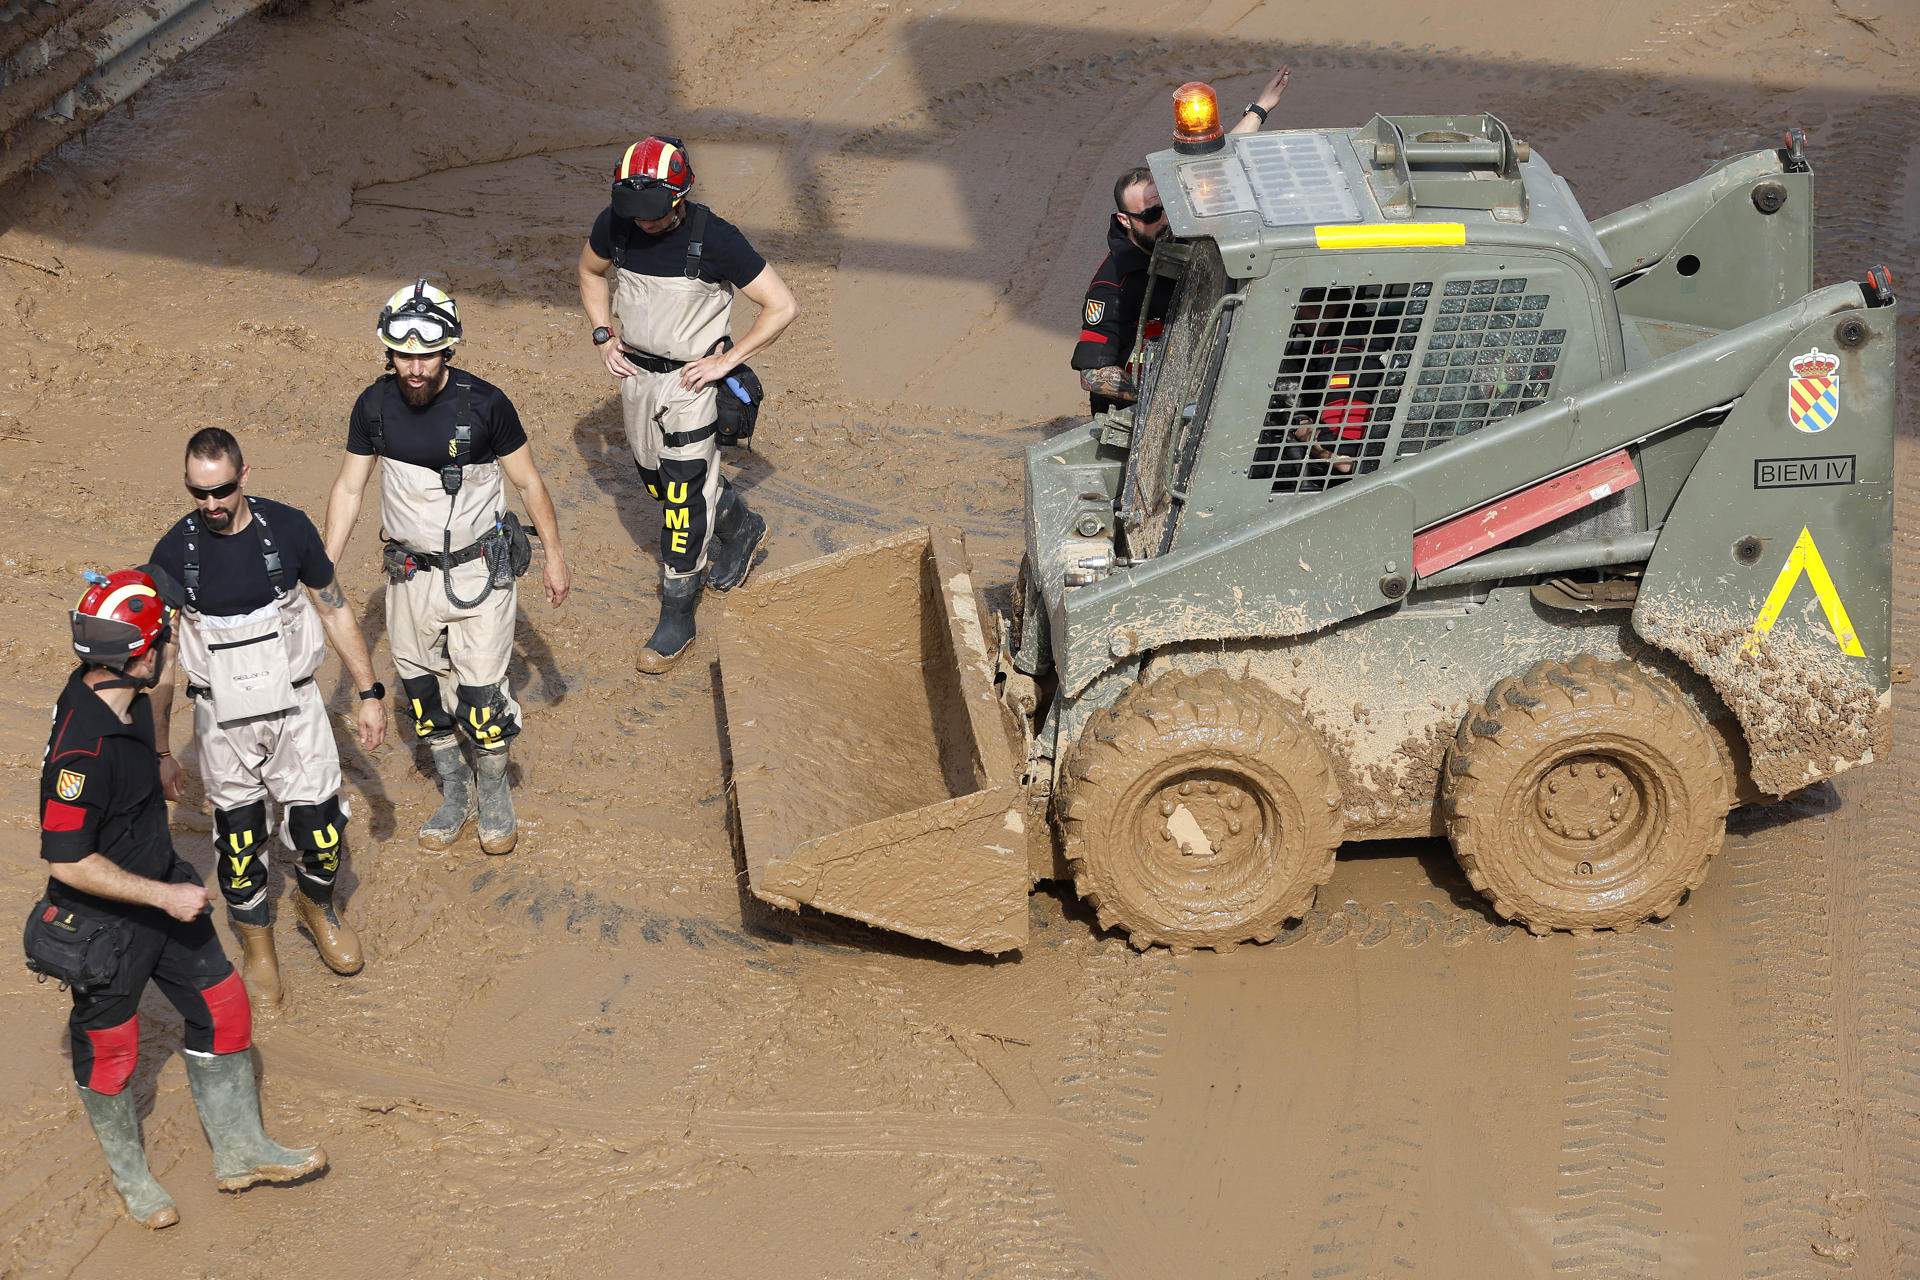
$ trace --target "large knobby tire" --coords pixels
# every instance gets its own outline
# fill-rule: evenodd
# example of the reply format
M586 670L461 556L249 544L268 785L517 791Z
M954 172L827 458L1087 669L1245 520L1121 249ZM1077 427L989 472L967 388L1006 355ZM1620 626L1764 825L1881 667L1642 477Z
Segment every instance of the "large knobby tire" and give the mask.
M1130 690L1115 707L1092 718L1072 756L1061 812L1065 848L1079 893L1094 907L1103 927L1124 929L1134 946L1223 947L1242 941L1269 942L1288 920L1302 916L1332 872L1343 829L1339 792L1326 751L1301 714L1260 683L1215 671L1192 675L1173 673Z
M1469 712L1457 733L1442 784L1441 805L1456 857L1473 887L1491 901L1497 914L1541 934L1553 930L1631 929L1648 919L1664 918L1706 877L1710 860L1723 843L1732 785L1731 769L1705 718L1672 682L1631 662L1583 658L1544 662L1495 686L1484 705Z

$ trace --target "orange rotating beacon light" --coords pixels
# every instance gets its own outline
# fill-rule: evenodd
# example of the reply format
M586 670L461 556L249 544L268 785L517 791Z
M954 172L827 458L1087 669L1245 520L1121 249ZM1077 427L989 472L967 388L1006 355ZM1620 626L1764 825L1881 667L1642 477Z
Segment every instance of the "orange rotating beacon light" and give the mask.
M1175 132L1174 149L1181 154L1201 154L1221 149L1224 137L1215 90L1205 82L1193 81L1182 85L1173 95Z

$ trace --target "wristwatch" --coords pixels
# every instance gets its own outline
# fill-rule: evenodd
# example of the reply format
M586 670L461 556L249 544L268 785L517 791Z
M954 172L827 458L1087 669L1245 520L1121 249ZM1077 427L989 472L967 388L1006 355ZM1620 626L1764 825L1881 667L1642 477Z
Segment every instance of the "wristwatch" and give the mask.
M592 340L595 346L603 345L613 339L613 330L605 326L599 326L592 330Z
M363 701L384 699L386 692L384 684L377 680L371 687L358 693L358 698Z
M1253 114L1258 117L1262 125L1266 123L1269 113L1268 109L1262 107L1256 102L1250 102L1244 109L1243 114Z

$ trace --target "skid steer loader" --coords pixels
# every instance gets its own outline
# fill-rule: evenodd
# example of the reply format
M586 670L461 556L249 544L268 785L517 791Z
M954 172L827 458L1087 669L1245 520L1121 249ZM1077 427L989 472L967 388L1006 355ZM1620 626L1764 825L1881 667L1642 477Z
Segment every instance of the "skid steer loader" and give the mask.
M1175 282L1161 342L1149 347L1140 401L1034 445L1026 453L1025 555L1008 620L985 611L958 534L920 529L772 574L730 599L719 646L738 828L753 894L965 948L1002 953L1026 940L1030 886L1061 877L1137 946L1214 947L1267 939L1307 910L1345 840L1443 835L1495 912L1534 931L1628 929L1669 912L1704 879L1733 805L1788 793L1889 753L1895 315L1890 275L1812 288L1812 174L1801 137L1722 161L1697 180L1592 222L1543 158L1493 116L1378 116L1362 128L1220 136L1185 103L1176 146L1149 159L1171 227L1150 268Z

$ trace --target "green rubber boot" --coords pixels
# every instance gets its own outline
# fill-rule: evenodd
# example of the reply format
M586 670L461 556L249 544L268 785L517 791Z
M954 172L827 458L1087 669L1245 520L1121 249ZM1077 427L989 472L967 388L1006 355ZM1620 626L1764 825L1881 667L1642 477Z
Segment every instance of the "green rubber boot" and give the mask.
M240 1191L261 1182L282 1183L294 1181L325 1169L329 1161L320 1146L298 1149L280 1146L264 1133L251 1053L244 1051L210 1056L191 1053L185 1055L189 1085L213 1153L214 1174L219 1191Z
M442 803L419 830L417 839L420 847L436 850L446 849L458 840L465 828L476 817L475 775L455 734L449 731L430 738L428 742L435 770L442 787Z
M507 775L508 749L502 748L479 752L475 768L478 802L479 839L483 852L490 855L503 855L511 852L517 841L517 822Z
M130 1217L144 1227L156 1230L176 1225L180 1218L171 1197L152 1175L146 1159L141 1130L130 1088L115 1094L103 1094L80 1085L78 1092L107 1161L112 1179Z

